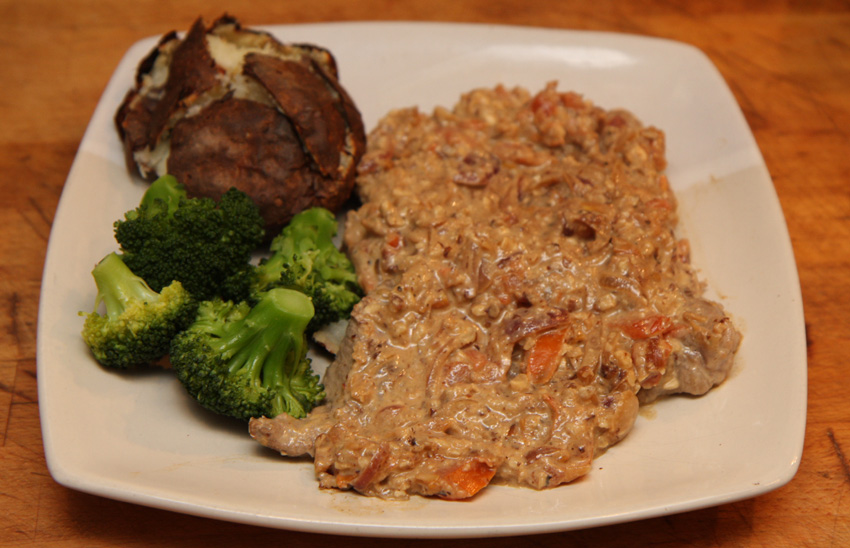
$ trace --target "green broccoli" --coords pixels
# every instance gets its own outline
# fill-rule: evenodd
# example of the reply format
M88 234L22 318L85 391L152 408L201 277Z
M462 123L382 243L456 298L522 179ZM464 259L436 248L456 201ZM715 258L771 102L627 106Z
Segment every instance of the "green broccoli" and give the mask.
M284 412L294 417L304 417L310 409L324 398L324 389L311 368L305 330L314 313L310 299L301 292L283 288L268 290L253 308L245 302L237 304L217 299L201 303L195 322L172 341L170 359L179 379L190 395L206 408L220 414L245 420L262 416L273 417Z
M179 206L181 201L188 198L187 193L184 186L180 184L174 176L168 175L164 175L153 182L147 189L137 210L128 213L132 218L145 217L149 218L161 213L171 216Z
M271 243L270 248L271 255L250 271L249 293L256 299L271 287L291 287L299 290L311 297L316 314L308 327L308 334L328 323L349 318L353 306L362 298L362 290L359 286L354 268L349 258L334 245L333 238L337 234L338 225L334 216L329 210L317 207L306 210L296 215L291 221Z
M86 317L82 333L83 339L90 348L98 362L108 367L122 369L152 364L167 354L172 338L193 321L197 307L197 301L176 281L164 288L158 293L151 289L141 277L135 275L116 253L111 253L99 262L92 272L98 290L93 313L79 313ZM106 315L101 315L96 311L102 301L105 305Z
M261 244L264 237L263 220L256 205L248 195L234 188L227 191L218 202L208 198L187 198L185 190L174 177L165 175L152 183L136 209L125 213L125 219L115 222L115 237L121 248L127 265L157 292L176 279L199 300L206 300L220 295L221 288L225 280L246 268L253 252Z

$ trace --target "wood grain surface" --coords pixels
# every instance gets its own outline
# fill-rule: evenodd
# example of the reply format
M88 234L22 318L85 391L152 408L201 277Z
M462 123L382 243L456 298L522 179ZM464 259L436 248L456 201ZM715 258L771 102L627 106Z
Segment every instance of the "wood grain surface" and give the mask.
M219 0L160 1L148 0L1 0L0 5L0 277L0 546L202 546L206 547L284 545L292 547L429 545L474 547L519 546L744 546L850 546L850 406L847 355L850 351L850 41L850 3L843 1L770 0L766 2L721 0L546 1L542 0L348 0L223 2ZM801 278L809 348L809 403L805 447L799 472L789 484L758 498L678 515L589 530L515 538L433 542L346 538L272 530L199 518L112 501L69 490L55 483L47 472L41 438L36 377L36 325L43 260L54 214L66 177L88 121L110 75L128 47L141 38L187 27L200 14L210 21L227 10L247 25L360 20L414 20L504 23L555 28L618 31L679 40L700 47L718 67L740 103L769 167L788 223Z

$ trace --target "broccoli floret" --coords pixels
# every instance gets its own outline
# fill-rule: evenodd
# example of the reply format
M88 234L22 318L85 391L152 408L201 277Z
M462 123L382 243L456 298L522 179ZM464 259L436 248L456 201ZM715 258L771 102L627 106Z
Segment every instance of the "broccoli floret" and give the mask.
M273 417L285 412L294 417L302 417L324 398L324 389L311 368L305 330L314 313L310 299L301 292L283 288L269 290L253 307L244 302L237 304L217 299L201 303L195 322L172 341L170 359L179 379L190 395L206 408L220 414L245 420L262 416Z
M334 216L329 210L317 207L306 210L295 216L292 220L270 244L271 255L251 271L250 292L255 298L272 287L291 287L299 290L311 297L316 313L308 328L309 333L328 323L349 318L352 309L362 296L353 265L346 255L335 246L333 239L337 232L338 226Z
M91 313L80 313L85 319L82 335L98 362L108 367L122 369L148 365L167 355L172 338L194 320L198 302L177 282L173 282L158 293L150 288L143 279L132 272L117 254L111 253L99 262L92 272L98 291L95 303L95 310ZM105 306L105 315L98 314L97 310L102 301Z
M264 223L257 207L249 196L233 187L227 191L218 202L209 198L187 198L185 191L175 178L166 175L152 183L136 209L125 213L125 219L115 222L115 237L124 255L124 260L134 273L142 277L157 292L176 279L199 300L205 300L218 296L224 280L245 268L249 262L253 251L261 244L264 237Z
M188 198L187 193L184 186L178 182L174 176L168 175L164 175L156 180L149 186L144 195L137 210L127 213L134 218L141 217L150 218L156 215L163 213L169 216L173 214L179 206L181 201Z
M235 273L225 278L219 287L219 297L223 300L231 300L235 302L247 301L255 305L261 293L255 291L258 271L257 266L249 263Z

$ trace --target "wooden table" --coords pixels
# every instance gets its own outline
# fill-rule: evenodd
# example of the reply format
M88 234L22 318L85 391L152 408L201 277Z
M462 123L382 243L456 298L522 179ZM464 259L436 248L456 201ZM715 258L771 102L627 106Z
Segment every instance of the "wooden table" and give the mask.
M845 352L850 351L850 71L850 6L842 1L794 2L771 0L742 7L732 0L694 0L681 5L657 0L570 2L515 0L360 0L224 2L217 0L175 2L107 0L1 0L0 7L0 203L0 500L0 546L240 546L286 543L290 546L395 546L397 541L338 538L271 530L198 518L117 502L71 491L56 484L47 473L42 447L36 384L36 320L44 253L62 187L89 118L108 79L126 49L138 39L189 25L199 14L211 20L229 9L247 25L352 20L418 20L504 23L574 29L620 31L674 39L693 44L707 53L730 84L761 147L785 212L800 272L809 340L809 404L805 448L799 472L787 486L755 499L668 517L596 529L530 537L441 543L455 546L850 546L850 407Z

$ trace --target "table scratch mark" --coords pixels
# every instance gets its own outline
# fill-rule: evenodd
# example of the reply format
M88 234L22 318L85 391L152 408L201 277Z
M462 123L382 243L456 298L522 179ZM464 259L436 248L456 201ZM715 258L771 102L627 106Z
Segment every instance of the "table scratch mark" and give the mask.
M840 444L836 438L832 428L827 428L827 435L840 462L843 470L845 483L850 484L850 466ZM841 514L840 509L844 494L842 491L838 496L838 500L836 501L835 518L833 521L832 532L833 540L829 546L836 546L835 539L841 519Z
M29 201L34 210L38 213L38 215L49 229L52 224L52 220L49 215L47 215L41 205L38 201L34 199L30 199ZM33 228L39 228L34 226L33 226Z
M9 299L9 317L11 320L9 330L9 335L16 341L16 346L20 347L21 343L20 335L17 328L17 324L16 320L18 316L18 309L20 301L20 295L16 292L12 292Z
M34 403L35 401L32 397L23 392L5 384L0 381L0 391L5 392L13 396L15 396L27 403ZM13 401L12 404L17 403Z
M845 477L845 481L850 485L850 466L840 444L836 438L832 428L827 428L827 434L833 447L834 451L838 457L842 467Z

